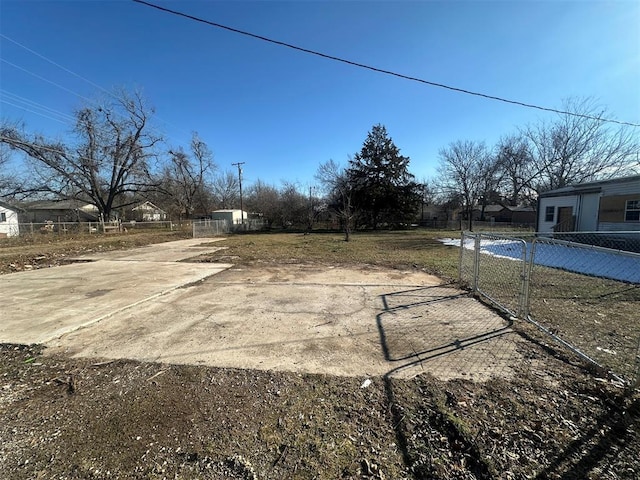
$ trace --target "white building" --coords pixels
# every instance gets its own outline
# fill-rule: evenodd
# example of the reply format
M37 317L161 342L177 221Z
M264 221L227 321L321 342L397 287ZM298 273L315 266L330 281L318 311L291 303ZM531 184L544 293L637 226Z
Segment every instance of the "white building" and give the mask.
M248 217L248 213L238 209L224 209L222 210L217 210L211 213L211 220L226 220L229 225L238 225L243 223L243 218L246 224Z
M579 184L546 192L540 195L538 202L538 232L605 231L640 231L640 175Z
M0 238L18 236L19 230L18 209L0 201Z
M151 201L146 201L131 209L134 215L136 220L141 221L162 221L166 220L167 216L166 212L155 205Z

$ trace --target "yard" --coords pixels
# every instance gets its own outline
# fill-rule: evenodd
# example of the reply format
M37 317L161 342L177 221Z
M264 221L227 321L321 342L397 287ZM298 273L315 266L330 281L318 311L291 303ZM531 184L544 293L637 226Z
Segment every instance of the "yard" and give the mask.
M637 478L640 471L640 397L597 373L523 323L510 325L518 337L518 361L509 366L511 373L475 381L458 377L444 380L427 373L406 379L386 375L343 376L262 369L243 369L68 356L61 352L49 353L38 346L2 345L0 352L0 477L10 479L43 478L263 478L413 478L458 479L527 478ZM390 272L424 272L441 276L444 284L457 277L459 249L441 244L437 239L453 233L419 231L359 233L347 244L336 233L233 235L219 244L228 248L196 259L200 262L232 263L248 277L266 269L277 271L312 266L315 270L372 268ZM162 239L139 234L93 237L18 245L13 242L0 243L0 272L11 272L55 266L80 253L130 247ZM446 363L457 352L446 350L433 357ZM472 351L482 345L483 337L468 343L463 347Z

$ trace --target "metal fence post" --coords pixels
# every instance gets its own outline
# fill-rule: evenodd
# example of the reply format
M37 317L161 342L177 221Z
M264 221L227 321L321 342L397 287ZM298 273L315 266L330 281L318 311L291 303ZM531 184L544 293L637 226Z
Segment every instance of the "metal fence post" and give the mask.
M535 247L535 238L531 243L530 257L528 263L526 258L527 250L526 240L524 244L523 263L522 286L522 302L520 308L519 317L522 319L527 319L529 312L529 305L531 282L531 277L533 270Z
M460 243L459 267L458 271L459 273L459 277L458 281L459 285L463 285L463 263L464 251L465 231L461 232Z
M640 337L638 337L638 346L636 354L635 365L635 378L633 382L632 387L633 389L640 388Z
M474 256L473 279L473 292L476 293L478 292L478 287L480 271L480 256L481 234L475 234L474 249Z

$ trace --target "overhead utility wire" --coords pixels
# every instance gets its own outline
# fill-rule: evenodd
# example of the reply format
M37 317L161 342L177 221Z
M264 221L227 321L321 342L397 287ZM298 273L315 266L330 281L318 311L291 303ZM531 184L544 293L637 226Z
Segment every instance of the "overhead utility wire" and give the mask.
M229 31L264 41L339 62L412 81L471 95L515 105L549 112L556 113L605 122L636 127L640 127L640 124L633 123L604 118L555 109L508 99L501 97L485 94L430 81L371 66L291 44L227 26L191 15L147 2L143 0L132 0L133 2L148 6L155 9Z
M42 110L48 114L56 115L70 122L75 122L75 118L68 114L52 108L38 102L29 99L8 91L7 89L0 88L0 101L3 97L7 97L9 100L23 104L30 108L34 108Z
M29 112L66 125L70 125L68 121L64 121L58 118L55 118L46 114L33 110L24 106L18 105L11 102L0 97L0 102Z
M39 57L70 74L75 76L107 94L117 99L113 94L104 88L88 79L76 73L61 65L41 54L18 42L1 33L0 32L0 37L11 42L20 47Z
M100 85L67 68L42 54L5 35L0 32L0 38L7 40L57 67L70 74L84 81L108 95L116 100L120 100L117 95L106 89ZM186 133L186 131L174 126L172 124L156 115L157 119L162 121L167 125L183 133ZM97 102L88 99L78 94L74 94L92 103L96 104ZM24 69L28 73L34 74ZM54 85L58 86L55 82ZM43 79L43 80L47 81L49 80Z
M37 74L27 69L13 63L5 59L0 58L0 62L1 61L15 68L25 72L37 78L53 85L84 100L91 103L93 101L88 98L77 93L59 84Z

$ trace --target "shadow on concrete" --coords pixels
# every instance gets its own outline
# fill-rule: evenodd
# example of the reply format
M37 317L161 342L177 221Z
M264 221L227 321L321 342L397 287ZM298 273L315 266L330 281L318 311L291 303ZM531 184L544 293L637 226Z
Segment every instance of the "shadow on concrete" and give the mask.
M396 328L392 328L394 315L401 312L408 321L406 324L417 323L427 324L426 334L430 329L449 324L440 319L430 325L428 320L421 316L420 312L429 312L431 306L449 302L451 309L462 309L454 303L463 299L468 300L471 296L447 285L436 286L415 288L382 295L383 311L376 316L376 322L385 359L390 362L399 362L400 364L386 373L383 377L387 404L391 415L397 444L407 470L411 471L412 462L407 440L403 426L404 412L395 395L393 381L394 374L418 366L422 366L423 362L455 353L512 332L511 327L513 322L496 315L500 320L488 325L481 322L469 322L468 318L463 321L470 325L466 330L468 335L449 337L446 342L441 340L447 336L437 335L439 343L409 353L396 350L398 345L404 346L407 342L398 342L390 341L390 335L397 335ZM452 332L460 333L459 329ZM455 322L455 317L451 320Z
M469 320L467 313L455 303L461 299L470 300L470 295L444 285L408 289L380 296L384 309L375 317L380 339L380 343L385 359L390 362L402 362L414 358L411 362L402 364L388 372L388 376L400 371L434 358L447 355L511 332L512 322L492 313L492 323L481 317L476 320ZM448 302L446 318L436 311L435 318L429 318L429 307ZM415 333L423 333L425 338L390 338L404 336L400 330L405 326L411 326ZM443 326L454 324L459 319L460 328L452 329L451 335L446 332L434 335L434 330L443 330ZM477 307L486 311L486 307L473 300ZM419 345L424 347L417 349L412 345ZM450 313L457 310L461 312L455 314Z

